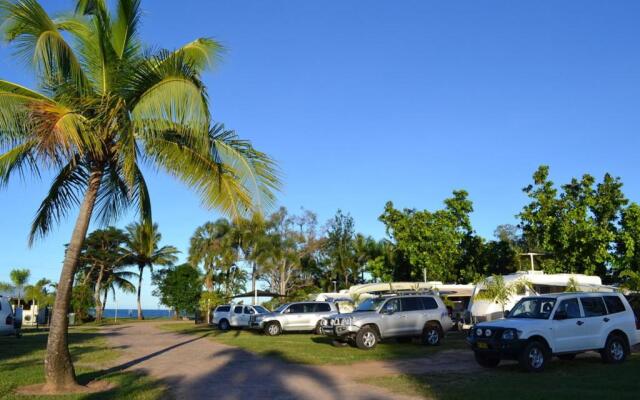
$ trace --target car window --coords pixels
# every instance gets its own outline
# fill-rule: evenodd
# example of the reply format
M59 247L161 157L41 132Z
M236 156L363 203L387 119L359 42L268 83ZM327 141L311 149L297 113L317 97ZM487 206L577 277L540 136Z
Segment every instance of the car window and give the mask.
M269 311L265 308L261 306L254 306L254 308L258 313L263 314L269 313Z
M235 306L233 312L239 314L243 312L243 306Z
M422 303L418 297L406 297L401 299L402 312L403 311L413 311L422 310Z
M556 311L556 315L559 312L564 312L566 315L566 319L580 318L581 316L578 300L575 298L571 299L566 299L561 301Z
M592 317L597 316L606 315L606 309L602 297L581 297L580 300L584 309L585 317Z
M327 303L317 303L316 306L316 312L327 312L331 311L330 305Z
M399 299L391 299L387 301L383 307L383 309L387 312L399 312L400 310L400 303Z
M255 314L255 312L252 307L246 306L244 309L244 313L247 314Z
M305 305L301 303L299 304L293 304L288 308L286 312L289 313L304 313L305 311Z
M528 297L520 300L509 313L506 317L510 319L513 318L536 319L548 319L555 304L556 300L555 298L533 297Z
M230 306L221 306L219 307L218 307L216 311L221 312L229 312L230 310Z
M307 313L312 313L316 312L316 304L314 303L305 303L304 306L304 312Z
M423 297L422 300L423 306L425 310L437 309L438 307L438 305L434 298L428 297Z
M622 312L626 311L624 304L618 296L603 296L607 309L608 313L611 314Z

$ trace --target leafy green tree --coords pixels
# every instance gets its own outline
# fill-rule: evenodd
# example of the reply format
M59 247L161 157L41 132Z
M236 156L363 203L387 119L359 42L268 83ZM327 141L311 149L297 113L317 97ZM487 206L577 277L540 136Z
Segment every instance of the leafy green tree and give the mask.
M124 249L123 262L128 265L135 265L138 269L137 305L138 309L137 320L144 320L141 303L141 290L143 273L146 268L153 272L153 265L167 266L172 265L177 259L176 254L180 253L174 246L166 246L158 247L162 238L157 225L143 222L130 224L126 227L127 233L124 245Z
M345 214L339 209L333 218L328 223L326 229L326 240L324 243L324 252L330 264L332 274L338 282L341 276L345 288L349 288L349 283L355 281L357 276L354 277L354 271L357 274L356 268L357 266L355 250L355 238L354 221L350 214Z
M25 294L25 298L30 300L40 308L46 307L53 304L53 297L50 292L52 282L48 279L42 278L32 285L29 285L24 288Z
M198 307L202 292L202 282L201 275L198 270L189 264L182 264L180 265L162 269L153 274L153 283L157 286L153 293L157 297L158 297L161 303L175 310L179 314L181 312L194 313Z
M623 271L631 271L636 273L640 273L640 206L636 203L632 203L622 211L621 215L619 235L616 239L615 253L616 257L615 264L615 271L620 274Z
M472 203L467 197L468 193L462 190L453 192L453 197L445 200L445 208L432 212L427 210L419 211L414 209L396 210L390 201L386 204L384 213L379 218L386 226L387 233L400 251L405 255L412 266L411 279L420 280L425 268L429 280L456 281L462 277L457 269L462 253L461 245L466 237L472 233L469 215L473 210Z
M243 261L249 265L251 272L251 288L252 292L256 293L258 280L262 271L260 267L262 262L264 262L270 255L272 243L266 232L266 222L262 213L255 213L249 218L242 218L237 221L231 234L233 243L240 252ZM257 301L256 297L253 302Z
M84 242L83 246L79 259L79 270L83 276L83 283L93 286L94 297L93 302L95 309L95 315L96 321L100 322L102 318L103 305L101 301L101 297L106 276L124 265L124 260L125 254L122 246L128 238L123 231L114 227L107 227L109 228L96 230L90 233Z
M21 301L21 296L22 298L24 288L28 281L31 273L29 269L14 269L10 271L10 278L13 284L17 291L18 299L18 307L20 307Z
M629 270L625 270L620 273L619 277L622 281L621 287L630 291L636 292L640 291L640 272Z
M145 222L151 220L150 197L138 161L144 160L180 179L201 195L204 205L234 215L241 215L257 205L269 205L273 200L272 191L279 186L273 163L267 156L219 125L211 126L206 91L200 72L214 63L220 53L220 44L210 39L198 39L175 51L162 50L151 53L139 38L141 17L140 0L79 0L74 13L52 19L36 0L0 0L0 24L2 37L15 49L18 58L33 65L40 92L0 79L0 147L4 152L0 157L0 184L5 185L13 174L40 176L40 169L50 169L55 176L47 195L36 214L31 230L30 241L45 235L75 207L79 205L79 212L65 256L59 281L48 340L45 364L46 390L50 392L66 392L77 385L67 341L67 314L77 262L94 210L101 221L107 223L118 217L130 206L136 206Z

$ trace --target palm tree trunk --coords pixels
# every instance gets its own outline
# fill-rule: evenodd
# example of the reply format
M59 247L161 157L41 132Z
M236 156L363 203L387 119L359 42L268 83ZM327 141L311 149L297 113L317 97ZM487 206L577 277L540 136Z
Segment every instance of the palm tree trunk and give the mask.
M95 285L94 290L94 296L96 319L97 322L101 322L102 318L102 304L100 300L100 292L102 281L104 270L104 266L101 266L98 275Z
M102 315L104 315L104 311L106 307L107 300L108 294L108 288L106 288L104 294L102 304Z
M77 386L76 376L68 346L68 316L74 277L76 270L78 258L86 235L95 203L103 172L99 169L93 171L90 176L88 185L65 256L57 289L47 344L47 350L45 361L46 390L60 393Z
M140 320L144 320L144 317L142 313L141 300L141 288L143 273L144 267L143 263L138 265L139 269L139 281L137 291L137 308L138 314L137 319Z
M256 277L256 273L257 271L256 264L254 261L252 264L252 291L254 294L254 300L253 305L257 304L257 296Z

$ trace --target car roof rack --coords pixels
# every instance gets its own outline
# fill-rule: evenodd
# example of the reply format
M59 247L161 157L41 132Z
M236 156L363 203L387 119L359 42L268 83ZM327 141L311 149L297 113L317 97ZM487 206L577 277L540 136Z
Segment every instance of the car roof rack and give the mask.
M378 297L405 296L434 295L439 295L439 292L437 290L429 289L422 290L403 290L391 291L384 293L378 295Z

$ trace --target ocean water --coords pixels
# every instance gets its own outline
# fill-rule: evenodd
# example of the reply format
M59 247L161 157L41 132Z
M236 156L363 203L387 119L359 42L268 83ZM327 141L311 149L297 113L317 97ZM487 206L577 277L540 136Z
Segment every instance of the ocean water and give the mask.
M174 315L173 314L172 311L165 309L143 309L142 312L146 320L147 319L168 318ZM117 309L117 318L137 318L137 309ZM115 318L116 314L116 309L105 309L103 316L105 318Z

